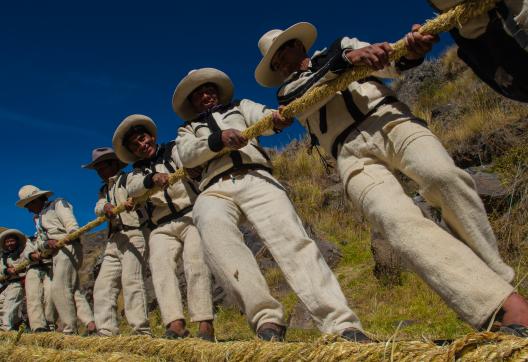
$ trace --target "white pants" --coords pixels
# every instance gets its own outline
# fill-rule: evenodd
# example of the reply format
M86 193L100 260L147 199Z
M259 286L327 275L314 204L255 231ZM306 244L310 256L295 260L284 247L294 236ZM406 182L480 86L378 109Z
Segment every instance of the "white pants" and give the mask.
M5 297L3 305L2 325L2 329L7 331L14 330L16 325L20 320L20 314L22 305L24 298L24 291L22 285L18 280L14 282L10 282L4 292Z
M50 264L49 268L38 268L34 267L29 269L26 274L25 285L28 317L31 329L34 331L39 328L43 329L47 328L50 324L54 324L57 318L57 312L52 301L51 289L52 273Z
M82 264L82 246L79 241L62 248L53 258L52 300L64 325L63 333L70 334L77 332L77 316L86 325L94 320L93 314L90 306L85 297L79 289L79 284L78 271Z
M140 229L114 233L106 246L103 262L94 287L94 312L98 333L109 336L119 334L119 328L117 316L117 301L119 293L123 289L125 317L136 334L151 334L147 313L147 301L144 277L145 273L145 259L147 251L145 238L149 235L144 235Z
M348 137L338 156L338 166L348 197L355 208L361 211L391 245L396 250L409 262L419 276L425 280L462 318L475 327L480 327L513 291L513 287L509 284L514 278L514 271L503 262L499 254L496 241L482 202L477 194L473 180L467 173L457 167L436 137L418 120L395 114L386 116L380 110L379 117L373 117L365 122L361 133L355 132ZM458 237L454 237L433 222L424 217L420 210L406 194L393 173L394 169L399 170L417 183L424 198L433 206L441 208L443 218Z
M233 180L221 180L202 192L195 203L193 216L203 240L206 257L214 273L237 300L239 307L244 311L252 328L256 330L265 323L270 322L285 326L283 307L271 295L269 289L253 255L245 244L238 224L243 216L252 224L283 272L289 284L310 312L318 327L323 333L339 333L348 328L362 329L357 317L349 307L336 278L328 266L314 241L307 234L291 202L282 186L266 171L252 171L245 175L235 176Z
M195 322L213 320L213 312L211 278L210 270L205 262L201 239L199 234L192 222L191 214L190 213L178 219L162 225L153 230L149 239L149 263L152 275L152 279L163 322L166 326L175 320L184 319L183 303L177 276L177 261L181 255L187 286L187 302L191 321Z

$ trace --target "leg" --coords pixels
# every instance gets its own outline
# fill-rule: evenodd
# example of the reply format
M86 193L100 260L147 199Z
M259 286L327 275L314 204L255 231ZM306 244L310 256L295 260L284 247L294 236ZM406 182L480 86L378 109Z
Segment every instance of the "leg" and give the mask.
M121 266L121 262L116 254L117 250L114 237L107 244L104 257L100 271L94 285L94 312L95 320L98 330L101 335L110 336L119 334L119 326L117 316L117 300L121 287L120 279L122 270Z
M77 276L75 264L77 263L73 250L73 245L68 245L61 249L53 258L53 279L51 285L52 299L61 320L64 324L64 328L63 333L68 334L73 334L77 332L77 325L76 306L74 300L74 291L76 290Z
M183 231L181 235L184 244L184 248L182 257L186 281L187 281L187 302L191 321L195 322L199 322L199 337L210 341L214 341L213 314L212 289L212 282L211 273L205 261L203 248L200 236L198 231L192 223L191 217L189 216L188 225Z
M208 321L213 319L212 289L211 288L211 273L204 259L204 254L201 239L197 229L192 223L191 217L189 215L189 223L182 233L182 239L184 243L183 257L184 270L187 283L187 293L188 305L191 321L195 322L202 321Z
M23 289L20 282L11 282L8 286L5 291L5 298L3 308L3 326L2 326L4 330L14 330L16 323L19 319L18 317L19 309L21 306L23 301L24 295Z
M482 261L469 247L423 216L420 210L405 193L395 177L383 164L365 164L363 170L349 178L346 184L347 194L354 206L363 212L370 222L382 233L384 237L411 265L417 274L451 307L465 320L476 328L480 327L513 291L512 287Z
M44 311L44 299L43 276L41 277L42 271L36 268L31 268L27 270L25 281L26 300L29 323L32 331L39 330L44 330L48 327Z
M232 200L224 197L215 196L217 191L226 183L231 181L225 181L214 185L199 196L194 207L193 217L202 239L206 259L213 272L220 280L223 285L236 299L238 305L246 315L249 323L253 329L257 330L266 323L273 323L278 325L285 326L283 307L271 295L269 289L252 253L244 243L243 236L238 227L241 212Z
M441 208L443 217L446 222L467 245L493 270L509 283L514 279L514 270L504 263L498 251L497 243L482 202L476 191L474 181L466 172L456 167L453 161L436 137L426 127L414 122L404 122L390 131L388 135L395 152L394 158L396 167L419 184L422 194L427 201L433 205Z
M125 313L128 322L137 334L151 334L147 313L147 299L144 279L146 246L146 241L143 235L137 231L133 234L128 236L126 242L123 239L124 250L121 262L123 270L121 276L124 297Z
M182 244L174 235L173 224L177 223L173 221L157 228L151 233L149 243L149 249L150 253L149 260L156 297L160 308L163 323L166 327L172 322L185 319L184 315L182 299L177 276L177 260L182 251Z
M289 198L278 182L270 174L262 173L246 175L244 181L248 182L240 198L240 206L261 237L283 272L289 284L305 305L314 319L320 330L325 333L339 333L349 328L362 329L360 321L350 308L336 278L328 266L314 241L309 238Z
M74 298L77 311L77 317L87 328L88 333L94 333L96 328L95 325L93 312L91 307L87 300L85 295L81 292L80 287L78 275L78 271L82 265L83 259L83 253L82 244L78 242L73 244L72 244L75 257L77 261L75 271Z
M54 327L58 318L58 313L53 302L52 295L52 288L51 290L52 282L52 267L50 266L48 270L45 274L43 279L44 301L44 312L48 327Z

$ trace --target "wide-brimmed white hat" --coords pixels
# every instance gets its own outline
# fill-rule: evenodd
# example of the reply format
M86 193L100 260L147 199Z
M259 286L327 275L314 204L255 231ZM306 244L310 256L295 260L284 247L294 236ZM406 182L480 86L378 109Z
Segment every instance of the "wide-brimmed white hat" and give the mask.
M21 187L18 193L19 199L16 203L16 205L22 208L26 207L27 204L36 199L42 196L50 197L53 193L50 191L41 190L37 187L32 185L26 185Z
M113 147L117 156L122 162L129 163L134 163L140 159L132 153L124 146L123 141L125 134L134 126L144 126L150 134L155 137L157 136L157 127L153 120L149 116L138 114L133 114L124 119L115 130L112 141Z
M118 158L113 149L109 147L100 147L102 148L97 148L92 151L92 160L90 163L80 166L83 168L90 169L94 169L94 166L98 163L107 160L118 160Z
M172 106L175 113L181 118L186 121L191 120L199 114L194 108L188 98L191 93L199 87L207 83L213 83L218 87L219 97L219 104L227 104L232 100L234 92L234 86L230 78L223 72L214 68L200 68L202 69L192 70L178 84L174 92L172 100Z
M307 22L301 22L292 26L285 30L275 29L267 32L259 39L258 46L263 56L255 71L255 78L260 85L267 87L274 87L279 85L285 80L280 73L271 69L271 60L279 48L285 43L293 39L297 39L302 42L307 52L312 47L317 37L317 31L314 25Z
M18 248L21 249L24 247L27 240L26 235L20 231L16 229L5 229L7 230L1 232L0 235L0 247L3 251L4 249L4 243L8 236L16 236L19 241Z

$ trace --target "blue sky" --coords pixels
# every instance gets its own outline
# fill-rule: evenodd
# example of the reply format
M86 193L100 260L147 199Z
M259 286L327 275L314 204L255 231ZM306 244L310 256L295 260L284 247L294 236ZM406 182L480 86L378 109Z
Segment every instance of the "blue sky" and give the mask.
M189 70L207 66L218 68L229 74L235 85L237 98L248 98L275 107L274 90L260 87L253 78L253 72L261 57L256 43L262 34L271 29L284 29L298 21L310 21L318 28L319 36L313 50L322 48L340 36L354 36L369 42L395 41L408 31L413 23L420 23L435 15L425 0L401 1L380 0L367 2L325 3L275 1L259 2L159 2L153 3L109 2L99 6L81 7L78 2L60 2L3 4L0 16L0 120L3 141L0 216L0 225L17 228L32 234L34 229L29 213L15 206L18 189L24 184L33 184L70 200L81 225L94 218L93 209L100 182L96 174L79 167L89 160L92 148L110 145L113 132L117 124L126 116L133 113L148 114L158 123L161 142L173 139L181 122L171 110L171 98L176 84ZM302 134L302 128L297 124L281 135L263 140L264 145L280 147ZM431 55L440 54L451 41L445 36Z

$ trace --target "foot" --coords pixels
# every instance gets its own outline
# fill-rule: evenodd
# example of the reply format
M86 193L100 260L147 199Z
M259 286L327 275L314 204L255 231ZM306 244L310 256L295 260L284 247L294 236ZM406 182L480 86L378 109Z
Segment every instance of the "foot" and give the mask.
M501 333L515 336L520 337L527 338L528 336L528 328L521 325L515 324L511 324L509 325L503 326L499 329L499 333Z
M280 342L284 341L285 336L286 332L286 327L273 323L264 323L257 331L257 337L265 341L271 341Z
M95 335L97 332L97 330L95 322L91 321L93 322L89 322L86 327L86 335L90 336L91 335Z
M341 337L347 340L347 341L359 343L371 343L373 342L365 333L358 329L352 328L350 328L345 330L341 333Z
M208 341L213 342L215 341L214 334L214 329L212 321L201 321L199 324L198 337L202 339Z
M516 293L512 293L504 302L502 308L504 310L504 314L501 320L501 324L505 326L514 325L520 325L528 328L528 302L520 295Z
M51 331L47 328L42 327L38 328L37 328L32 332L37 333L42 333Z
M188 330L186 329L186 325L184 320L178 320L171 322L167 327L166 333L165 334L165 338L170 339L182 339L188 337L190 334Z

